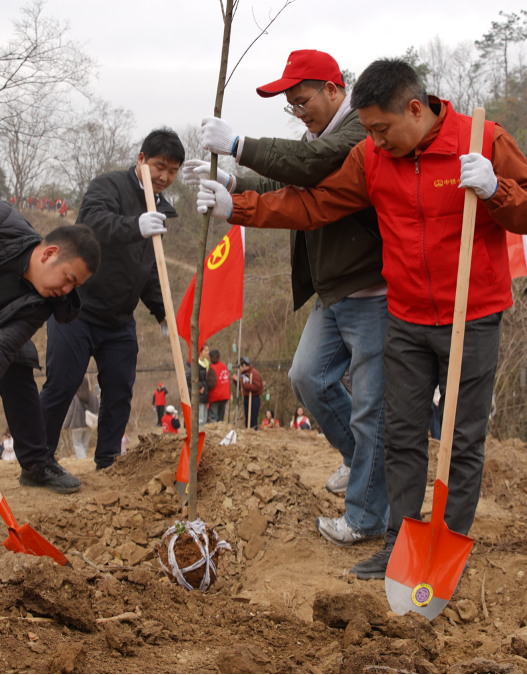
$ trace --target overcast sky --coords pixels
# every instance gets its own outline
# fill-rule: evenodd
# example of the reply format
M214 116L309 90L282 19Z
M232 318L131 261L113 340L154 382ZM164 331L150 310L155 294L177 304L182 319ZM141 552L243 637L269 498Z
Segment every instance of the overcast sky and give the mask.
M202 116L213 113L223 29L219 0L91 0L85 3L66 0L48 0L45 9L47 15L70 20L73 34L77 39L87 42L87 50L100 62L99 78L93 85L94 92L114 105L131 109L137 118L133 136L140 139L156 126L165 124L179 130L190 124L199 124ZM226 91L223 115L233 126L236 133L251 136L292 136L292 129L283 110L284 98L260 99L254 88L281 77L289 52L299 49L316 49L332 53L342 69L347 68L358 75L376 57L402 55L410 45L418 48L437 35L453 46L461 41L478 39L489 30L491 21L499 19L499 10L519 13L522 3L511 0L481 0L477 2L409 0L381 0L360 3L349 0L296 0L281 15L243 60ZM259 32L251 13L263 27L283 4L280 0L240 0L240 7L234 21L229 66L233 66ZM10 2L8 12L5 0L0 29L0 40L5 41L11 31L5 15L12 19L23 2Z

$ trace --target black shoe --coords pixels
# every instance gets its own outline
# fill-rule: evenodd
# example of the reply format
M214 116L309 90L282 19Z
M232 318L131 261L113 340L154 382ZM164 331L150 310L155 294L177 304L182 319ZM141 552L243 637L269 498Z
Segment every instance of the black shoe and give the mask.
M61 467L57 468L58 462L50 460L47 463L34 465L31 469L26 469L22 468L19 480L20 485L26 487L42 487L54 492L66 494L76 492L81 488L81 481Z
M56 470L62 474L68 474L68 473L62 466L55 457L54 454L52 457L51 455L49 460Z
M362 579L384 579L385 577L386 570L393 548L393 544L385 544L381 550L366 560L358 563L353 567L351 568L350 572L356 574L357 578Z

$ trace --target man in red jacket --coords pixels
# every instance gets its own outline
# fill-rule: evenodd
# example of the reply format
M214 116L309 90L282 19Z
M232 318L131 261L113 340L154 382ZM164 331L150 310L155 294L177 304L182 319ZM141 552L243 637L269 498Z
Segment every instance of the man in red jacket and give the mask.
M220 354L219 350L214 349L209 352L210 361L210 365L207 377L209 384L209 421L212 422L224 421L225 412L228 401L230 397L230 380L229 371L226 365L220 361Z
M162 418L162 423L163 433L170 433L177 434L179 429L181 425L179 420L177 417L177 411L172 405L166 406L166 414Z
M165 413L166 395L168 392L161 382L158 385L158 386L153 395L152 404L155 408L157 412L158 421L156 426L162 426L162 419Z
M462 368L445 519L450 529L467 535L473 521L481 487L486 432L499 347L502 312L513 304L505 230L527 234L527 163L511 137L498 125L486 121L482 154L468 154L472 119L454 111L450 103L428 95L414 70L400 59L383 59L370 64L353 88L352 104L370 137L353 147L342 167L313 189L289 188L259 196L255 191L231 197L221 185L206 180L198 196L198 207L213 206L213 216L228 218L232 224L289 229L316 229L368 206L376 207L383 244L383 273L388 285L388 319L385 343L386 408L385 413L385 464L390 514L384 549L351 569L361 578L383 578L404 515L419 519L427 481L428 453L427 433L432 413L433 392L438 383L444 401L451 337L464 199L464 188L473 187L479 199L477 211Z

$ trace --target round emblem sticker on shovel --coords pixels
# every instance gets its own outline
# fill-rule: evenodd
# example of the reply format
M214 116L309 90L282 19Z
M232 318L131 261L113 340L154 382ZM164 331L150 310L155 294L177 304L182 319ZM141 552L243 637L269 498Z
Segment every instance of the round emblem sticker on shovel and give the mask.
M412 600L415 605L419 607L425 606L429 604L433 597L433 590L430 585L425 583L421 583L416 586L413 590L412 595Z

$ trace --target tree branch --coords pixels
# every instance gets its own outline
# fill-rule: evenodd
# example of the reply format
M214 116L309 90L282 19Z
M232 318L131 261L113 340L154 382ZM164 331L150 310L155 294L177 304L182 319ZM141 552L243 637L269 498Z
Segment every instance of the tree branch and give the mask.
M225 12L223 4L223 0L219 0L220 2L221 9L222 13L223 21L225 21Z
M294 3L296 0L286 0L284 5L278 12L270 21L267 25L253 41L244 52L234 67L229 76L225 84L225 88L226 88L236 69L247 53L252 47L262 36L262 35L266 34L267 30L274 22L278 17L289 5Z

